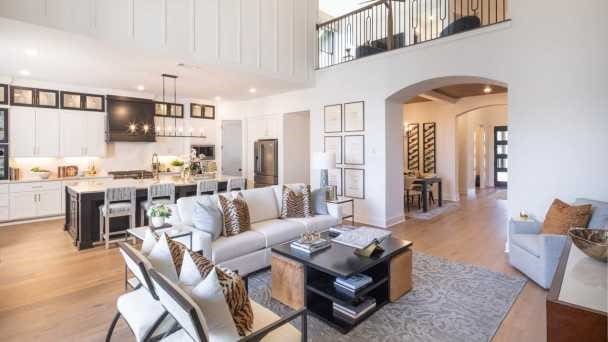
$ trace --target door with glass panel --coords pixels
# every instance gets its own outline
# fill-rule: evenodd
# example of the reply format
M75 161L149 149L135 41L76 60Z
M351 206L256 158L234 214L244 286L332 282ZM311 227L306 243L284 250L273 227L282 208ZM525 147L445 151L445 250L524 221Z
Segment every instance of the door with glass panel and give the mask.
M508 151L509 147L508 140L509 142L508 126L496 126L494 130L494 183L496 187L507 187L508 181Z

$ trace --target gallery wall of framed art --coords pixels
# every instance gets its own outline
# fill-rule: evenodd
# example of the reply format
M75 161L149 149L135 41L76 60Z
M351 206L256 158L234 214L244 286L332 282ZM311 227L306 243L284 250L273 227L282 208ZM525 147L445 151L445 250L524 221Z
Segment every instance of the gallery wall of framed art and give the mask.
M337 195L358 199L365 199L365 193L365 105L364 101L355 101L342 104L333 104L324 106L323 115L324 134L323 139L323 151L336 153L336 169L329 171L329 185L337 186Z

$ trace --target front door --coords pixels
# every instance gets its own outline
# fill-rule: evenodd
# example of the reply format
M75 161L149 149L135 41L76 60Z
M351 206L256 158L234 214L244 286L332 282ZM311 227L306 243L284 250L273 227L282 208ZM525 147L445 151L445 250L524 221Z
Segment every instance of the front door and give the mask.
M494 129L494 183L496 187L507 187L508 181L508 139L509 141L508 126L496 126Z
M222 122L222 174L229 176L242 176L242 121L238 120L227 120Z

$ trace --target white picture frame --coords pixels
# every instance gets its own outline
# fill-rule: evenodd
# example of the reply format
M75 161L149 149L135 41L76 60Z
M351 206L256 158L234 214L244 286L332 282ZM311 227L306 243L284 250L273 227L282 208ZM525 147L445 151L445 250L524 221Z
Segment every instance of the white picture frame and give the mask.
M344 149L343 153L344 157L344 164L353 165L365 165L365 135L345 135L344 138Z
M344 132L361 132L365 131L364 106L364 101L357 101L359 102L344 103L344 124Z
M324 133L338 133L342 132L342 104L337 104L335 105L331 105L325 106L324 111Z
M365 198L365 169L348 168L344 168L343 173L344 184L343 186L344 196L352 198L361 199Z
M343 194L343 169L341 168L335 168L337 169L332 169L328 170L328 185L332 186L336 186L337 191L336 191L338 196L342 196Z
M336 156L336 164L342 164L343 160L342 136L325 136L324 139L324 152L334 152Z

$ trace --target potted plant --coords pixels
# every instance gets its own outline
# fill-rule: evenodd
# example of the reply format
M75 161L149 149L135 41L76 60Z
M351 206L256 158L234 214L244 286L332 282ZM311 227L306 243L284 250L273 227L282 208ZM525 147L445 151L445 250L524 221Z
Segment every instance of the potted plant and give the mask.
M181 172L183 168L184 164L184 162L180 160L176 159L171 162L171 170L174 172Z
M40 178L41 179L48 179L50 175L50 171L46 169L41 168L37 166L30 168L30 171L32 174L33 175Z
M161 204L159 205L153 206L149 209L148 214L150 218L151 224L154 228L162 227L165 223L165 219L170 218L172 211L167 205Z

